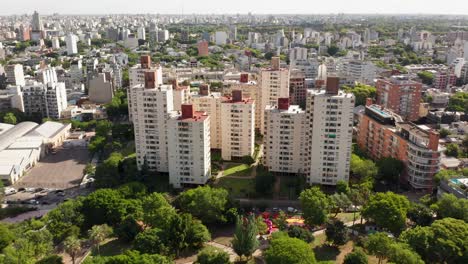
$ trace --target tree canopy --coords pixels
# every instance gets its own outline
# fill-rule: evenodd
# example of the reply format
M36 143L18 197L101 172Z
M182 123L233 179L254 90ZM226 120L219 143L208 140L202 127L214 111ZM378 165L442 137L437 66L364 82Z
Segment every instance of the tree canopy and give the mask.
M310 226L314 226L322 224L326 222L329 205L329 201L327 196L321 191L319 187L313 187L303 191L300 195L300 199L301 205L303 212L303 216L306 224Z
M264 256L267 264L283 264L287 263L306 264L312 264L317 263L315 257L314 253L311 247L305 242L299 239L295 238L284 237L274 238L272 239L269 246L265 252L264 251Z
M404 229L406 220L407 212L410 206L408 199L404 196L400 195L390 192L384 193L377 193L370 197L369 201L364 207L362 211L362 215L367 219L371 219L375 222L378 227L384 228L394 233L398 234Z

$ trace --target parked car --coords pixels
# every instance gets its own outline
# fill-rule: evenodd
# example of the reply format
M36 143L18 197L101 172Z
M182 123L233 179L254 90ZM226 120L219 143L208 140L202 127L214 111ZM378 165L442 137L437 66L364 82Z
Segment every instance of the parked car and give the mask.
M5 188L4 189L4 193L6 196L14 194L17 192L16 189L15 189L11 187L7 187Z

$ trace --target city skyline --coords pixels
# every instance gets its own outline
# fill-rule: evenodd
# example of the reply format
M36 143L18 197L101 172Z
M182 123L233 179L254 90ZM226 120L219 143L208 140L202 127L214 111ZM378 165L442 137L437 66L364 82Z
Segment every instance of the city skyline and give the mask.
M1 3L0 15L29 14L36 10L42 14L51 14L55 13L66 14L137 14L141 13L162 14L244 14L251 12L255 14L330 14L335 13L358 14L436 14L459 15L468 14L468 2L461 0L446 0L443 5L438 5L436 1L413 0L409 1L402 0L388 1L381 1L378 5L376 1L366 0L348 1L342 0L329 0L326 5L317 5L304 0L295 0L289 1L287 6L280 3L274 4L264 1L257 1L253 2L245 0L223 3L213 0L201 0L197 1L177 0L171 2L162 7L157 1L141 0L134 0L129 7L128 1L108 0L98 1L82 0L79 6L73 5L64 5L62 0L44 0L40 2L29 0L21 0L17 1Z

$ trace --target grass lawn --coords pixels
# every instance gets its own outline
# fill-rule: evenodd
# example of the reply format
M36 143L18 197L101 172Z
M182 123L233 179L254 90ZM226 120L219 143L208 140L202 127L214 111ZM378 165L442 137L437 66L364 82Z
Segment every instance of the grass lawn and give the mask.
M335 217L338 219L344 222L345 223L354 221L353 220L353 214L355 213L340 213ZM358 223L360 220L360 212L356 212L355 215L355 223ZM328 216L331 217L335 215L333 214L331 215Z
M239 198L247 198L249 197L255 192L254 187L255 184L253 179L238 179L222 177L219 180L214 186L215 187L221 187L227 189L232 197Z
M223 176L250 176L252 171L252 169L250 165L244 164L228 164L226 169L223 172Z

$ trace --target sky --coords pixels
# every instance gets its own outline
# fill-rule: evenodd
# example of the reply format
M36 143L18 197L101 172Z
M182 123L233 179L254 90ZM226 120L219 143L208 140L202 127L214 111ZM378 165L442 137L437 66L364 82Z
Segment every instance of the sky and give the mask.
M323 0L319 1L315 0L206 0L0 0L0 15L29 14L36 10L42 14L50 14L54 13L65 14L119 14L123 13L132 14L142 13L163 14L234 14L238 13L243 14L250 12L254 14L318 14L341 13L400 14L461 14L468 15L468 0Z

